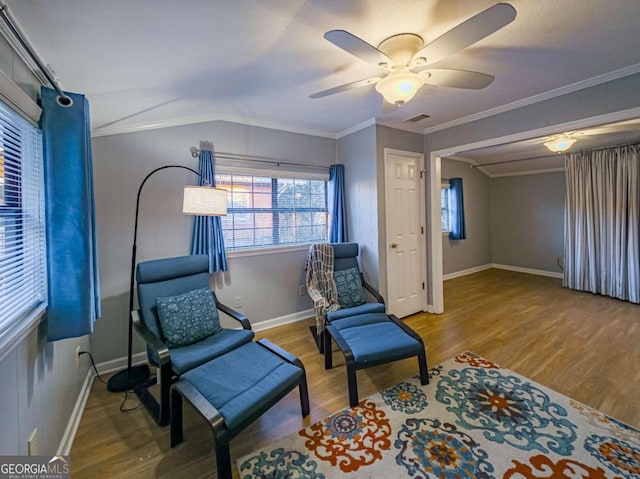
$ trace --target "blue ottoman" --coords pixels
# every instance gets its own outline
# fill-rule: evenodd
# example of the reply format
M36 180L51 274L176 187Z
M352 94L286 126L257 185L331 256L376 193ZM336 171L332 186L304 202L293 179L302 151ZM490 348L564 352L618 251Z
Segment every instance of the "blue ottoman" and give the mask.
M309 403L305 370L299 359L265 339L255 342L249 342L227 353L197 367L181 375L179 381L171 387L171 446L174 447L183 441L182 408L182 398L186 399L210 425L213 431L218 473L218 478L231 479L232 473L229 446L230 440L292 390L299 386L302 417L309 415Z
M417 356L419 365L421 384L428 384L429 380L424 344L420 336L395 316L382 313L368 313L354 316L334 321L326 326L324 332L324 345L325 369L332 369L332 357L331 338L335 341L345 358L347 373L350 407L358 405L358 396L356 376L357 370L406 358Z

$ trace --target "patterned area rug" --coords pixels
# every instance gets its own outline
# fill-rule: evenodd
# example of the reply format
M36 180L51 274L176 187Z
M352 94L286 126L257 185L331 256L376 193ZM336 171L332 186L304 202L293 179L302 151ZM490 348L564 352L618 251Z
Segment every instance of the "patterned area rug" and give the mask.
M442 479L485 478L640 478L640 431L557 393L475 354L466 352L430 370L430 384L422 387L415 377L361 401L357 407L344 409L263 449L240 458L237 463L241 478L370 478L391 479L408 477Z

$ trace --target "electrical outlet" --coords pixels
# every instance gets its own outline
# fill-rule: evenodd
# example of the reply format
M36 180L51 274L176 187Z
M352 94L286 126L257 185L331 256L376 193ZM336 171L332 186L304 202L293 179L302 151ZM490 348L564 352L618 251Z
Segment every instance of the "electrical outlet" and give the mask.
M299 296L301 296L301 297L306 295L306 289L305 285L299 285Z
M241 308L243 304L242 297L243 296L236 296L235 299L235 307L237 308Z
M76 368L79 368L80 364L80 345L77 345L75 351L76 364Z
M29 456L34 456L39 455L37 438L38 438L37 432L38 432L37 428L35 428L29 438L28 441L27 447Z

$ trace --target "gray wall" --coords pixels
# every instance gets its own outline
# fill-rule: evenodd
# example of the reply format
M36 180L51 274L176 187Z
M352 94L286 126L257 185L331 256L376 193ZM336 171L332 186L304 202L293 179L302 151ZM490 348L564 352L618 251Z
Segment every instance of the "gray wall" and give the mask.
M367 281L378 288L379 267L378 262L378 186L376 164L376 127L372 126L342 138L337 141L338 162L345 165L345 184L347 204L347 215L349 240L358 243L360 247L360 265Z
M443 274L448 274L491 263L491 240L490 217L490 183L489 178L477 169L471 168L468 163L444 158L441 164L442 178L462 178L464 203L466 235L466 240L451 240L448 235L442 235L443 249Z
M103 317L96 325L96 332L91 338L92 349L98 363L126 356L127 335L129 274L136 192L144 176L157 167L169 164L182 165L197 169L199 161L191 157L190 146L199 146L201 140L214 142L216 151L275 158L297 163L327 167L336 161L336 140L217 121L205 123L93 138L97 227L100 258ZM303 266L307 251L303 250L229 258L229 272L217 276L214 287L220 300L234 308L236 296L243 297L243 305L240 309L254 324L307 310L312 306L308 297L298 295L298 286L304 283ZM138 261L189 254L193 218L181 214L182 186L196 183L195 175L185 170L170 169L155 174L145 185L141 200L138 240ZM223 318L223 323L228 326L237 326L232 320ZM143 351L143 345L136 339L135 351Z
M565 180L563 172L496 178L490 179L491 231L491 262L500 264L554 272L562 272L556 260L563 257L563 243Z
M46 339L46 320L30 332L0 359L0 376L2 383L0 390L0 455L27 455L27 441L36 428L39 455L54 455L57 451L89 368L88 357L82 356L80 368L76 368L76 346L80 346L81 350L89 350L89 338L85 337L48 343ZM8 45L0 36L0 70L34 100L38 95L39 83Z

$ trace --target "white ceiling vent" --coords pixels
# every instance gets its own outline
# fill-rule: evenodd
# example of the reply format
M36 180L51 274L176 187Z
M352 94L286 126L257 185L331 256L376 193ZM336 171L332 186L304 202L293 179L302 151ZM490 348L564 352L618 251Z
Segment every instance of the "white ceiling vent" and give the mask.
M426 114L421 114L417 115L403 121L408 122L414 123L430 118L430 116Z

